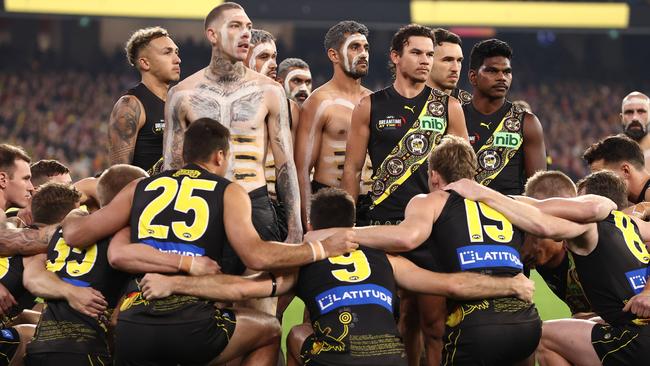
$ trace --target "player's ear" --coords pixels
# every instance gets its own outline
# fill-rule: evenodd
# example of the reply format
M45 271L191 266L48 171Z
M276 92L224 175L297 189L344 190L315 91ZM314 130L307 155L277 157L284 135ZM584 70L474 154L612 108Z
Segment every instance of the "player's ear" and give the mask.
M7 185L7 181L9 180L9 177L7 173L5 172L0 172L0 188L5 189Z
M625 162L622 162L620 166L620 171L622 172L623 176L624 179L626 180L630 179L631 173L632 168L629 163Z
M338 52L332 48L330 48L327 50L327 54L330 61L335 64L340 63L340 56Z
M476 70L472 69L469 69L468 74L468 78L471 86L476 86L477 84L476 80L477 76Z
M400 62L399 61L400 56L398 52L394 50L391 50L389 56L392 63L396 65Z
M140 70L148 71L150 68L150 64L147 58L145 57L141 57L139 58L138 58L137 62Z
M205 31L206 37L212 46L216 45L219 41L219 36L216 34L218 34L210 25Z

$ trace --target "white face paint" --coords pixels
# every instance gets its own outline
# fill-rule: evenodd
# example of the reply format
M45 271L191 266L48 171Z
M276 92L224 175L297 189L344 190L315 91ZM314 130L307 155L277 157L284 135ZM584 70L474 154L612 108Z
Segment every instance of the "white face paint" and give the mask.
M356 67L360 59L365 56L366 61L369 63L369 55L368 51L364 49L364 51L358 54L349 63L348 54L348 48L351 43L357 41L367 41L366 37L361 34L354 34L347 37L342 47L341 52L343 56L343 67L348 73L352 73Z
M250 29L248 29L247 25L243 24L241 28L230 36L229 27L230 23L236 19L239 14L233 14L226 18L220 30L221 46L222 49L225 53L237 58L238 54L238 45L242 40L243 36L248 33L249 34L248 41L249 43L250 39Z
M272 57L263 63L259 70L256 67L256 60L258 56L264 52L267 52L271 55L276 54L277 50L274 42L265 42L257 45L253 48L249 62L249 68L254 70L264 75L267 75L269 66L273 61Z
M301 76L305 78L312 79L310 71L298 68L290 71L286 76L284 82L284 88L287 95L290 99L295 100L295 96L302 91L306 92L307 96L309 96L311 92L310 88L309 88L305 82L301 84L293 90L291 90L290 82L293 78L297 76Z

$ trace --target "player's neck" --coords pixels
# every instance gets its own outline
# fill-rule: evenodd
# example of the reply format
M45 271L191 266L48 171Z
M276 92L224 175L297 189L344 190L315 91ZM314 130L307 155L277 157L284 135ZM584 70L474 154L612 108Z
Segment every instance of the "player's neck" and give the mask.
M5 198L4 196L4 192L1 192L0 195L0 210L2 210L2 216L0 216L0 218L6 218L6 216L4 214L4 213L9 207L8 202Z
M419 95L426 86L426 81L419 81L399 75L399 71L393 84L393 86L398 93L402 96L406 98L413 98Z
M169 83L161 81L154 76L149 73L144 73L142 76L141 82L155 95L162 100L166 102L166 98L169 88Z
M647 181L650 180L650 174L644 168L639 174L635 174L631 175L629 183L629 192L628 199L632 202L636 202ZM645 197L641 197L641 201L645 201Z
M235 82L243 79L246 69L241 61L235 61L226 56L217 48L213 48L212 55L210 63L205 70L205 75L209 80L219 82Z
M481 93L476 89L474 89L474 95L472 99L472 104L477 111L483 114L488 115L492 114L499 110L504 104L506 100L506 97L496 98L492 98Z
M361 91L361 78L356 79L352 78L345 74L341 69L335 68L334 74L331 81L336 90L349 95L358 95Z
M430 88L439 90L449 95L451 95L453 89L446 89L440 85L429 79L427 79L426 86L430 87Z

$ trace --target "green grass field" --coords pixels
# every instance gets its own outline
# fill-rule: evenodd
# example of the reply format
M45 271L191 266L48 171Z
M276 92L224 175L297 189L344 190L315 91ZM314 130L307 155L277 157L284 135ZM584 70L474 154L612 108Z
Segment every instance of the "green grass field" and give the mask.
M571 316L568 307L555 296L537 273L536 271L532 271L531 278L536 282L536 290L534 299L542 319L545 320L562 318ZM285 338L292 326L302 323L304 307L303 302L296 298L290 305L284 314L283 321L283 337L282 346L285 351Z

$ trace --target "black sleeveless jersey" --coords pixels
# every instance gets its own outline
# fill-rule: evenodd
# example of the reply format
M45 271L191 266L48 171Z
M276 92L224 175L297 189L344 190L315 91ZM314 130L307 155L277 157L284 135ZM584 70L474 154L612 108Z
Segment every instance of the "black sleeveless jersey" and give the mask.
M425 243L435 258L440 271L448 273L469 271L498 276L513 276L522 272L523 268L519 251L523 243L523 232L511 224L502 214L483 203L468 200L450 190L450 195L432 229L431 236ZM447 323L451 326L457 325L460 321L467 325L514 323L539 320L534 306L513 297L505 297L496 299L458 302Z
M132 165L138 166L145 170L149 170L162 156L163 148L164 112L165 102L150 91L143 83L139 83L136 87L128 90L125 94L135 96L143 105L146 118L145 123L139 131L136 141Z
M47 300L46 305L38 324L34 338L28 346L28 353L40 353L59 352L102 355L109 356L107 337L108 314L101 315L99 320L84 315L71 308L65 300ZM115 307L128 279L126 274L115 270L108 264L107 253L110 237L84 249L70 248L63 239L63 232L60 228L52 238L48 248L46 265L48 270L53 272L62 280L77 287L90 287L102 293L108 303L109 309Z
M491 115L485 115L476 110L472 103L463 104L463 109L470 142L476 153L494 133L497 127L509 111L513 106L510 101L506 101L500 109ZM505 195L519 195L523 193L526 180L525 171L523 145L514 155L496 178L487 185L489 187ZM478 158L478 164L484 164L480 156ZM502 160L498 159L497 164L503 164Z
M385 252L360 246L355 252L323 260L301 267L296 290L297 295L303 300L309 311L314 331L315 340L313 348L309 352L309 358L320 364L335 365L406 365L404 350L395 322L394 313L396 309L396 287L392 267Z
M572 253L566 252L563 260L557 267L553 268L546 266L538 266L535 268L540 275L544 280L553 293L569 307L571 314L593 312L592 308L582 288L575 266L575 261Z
M0 257L0 282L12 295L18 304L12 307L9 313L2 317L2 322L6 324L10 323L10 318L19 314L24 309L31 308L34 304L34 296L23 287L23 273L24 269L22 256L18 255L10 257Z
M190 256L207 256L221 264L227 240L223 220L223 198L225 189L231 182L224 178L211 173L196 165L190 164L181 169L167 171L155 176L142 180L135 188L130 223L132 229L131 240L145 244L164 252ZM173 295L167 298L151 301L144 300L136 279L128 283L127 296L121 307L120 320L146 324L154 323L175 324L203 320L213 315L214 309L212 302L194 297Z
M465 104L470 104L472 99L472 94L464 90L459 88L456 88L452 90L451 94L454 98L458 99L462 106L467 105Z
M636 224L626 215L619 211L613 211L606 219L598 223L598 243L594 250L586 256L574 255L576 268L583 288L595 312L609 324L615 326L625 325L633 323L644 324L650 319L638 319L630 312L623 312L622 309L627 301L645 287L650 259L647 248L639 236Z
M421 93L413 98L405 98L398 93L393 86L386 88L371 94L370 131L368 146L368 151L372 164L374 177L385 158L395 149L402 138L414 124L423 108L432 89L426 86ZM368 215L372 220L384 220L399 221L404 219L404 211L411 198L418 194L429 192L427 172L427 165L423 164L387 198L371 210Z

